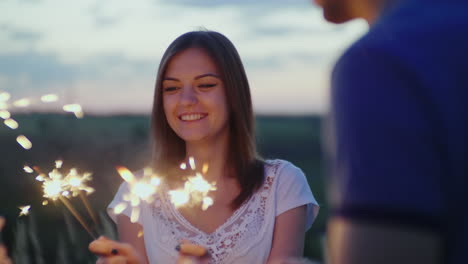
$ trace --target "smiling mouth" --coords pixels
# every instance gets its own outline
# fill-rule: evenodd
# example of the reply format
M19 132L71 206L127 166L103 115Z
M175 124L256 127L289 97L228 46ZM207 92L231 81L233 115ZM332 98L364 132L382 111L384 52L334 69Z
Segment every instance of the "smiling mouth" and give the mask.
M208 115L206 114L202 114L196 113L198 114L184 114L179 116L179 119L183 121L195 121L200 120L206 117Z

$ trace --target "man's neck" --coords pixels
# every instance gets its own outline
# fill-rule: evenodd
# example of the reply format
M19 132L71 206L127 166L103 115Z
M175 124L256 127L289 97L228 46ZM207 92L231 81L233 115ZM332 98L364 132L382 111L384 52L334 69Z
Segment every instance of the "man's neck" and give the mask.
M366 20L369 25L373 25L376 21L382 14L385 10L394 5L399 0L354 0L357 2L353 6L354 12L357 16L362 18Z

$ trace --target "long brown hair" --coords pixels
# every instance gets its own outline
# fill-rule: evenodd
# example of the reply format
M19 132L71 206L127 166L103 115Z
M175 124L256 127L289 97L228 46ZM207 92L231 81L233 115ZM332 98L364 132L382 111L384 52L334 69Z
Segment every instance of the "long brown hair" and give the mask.
M230 175L236 178L242 191L232 202L233 208L237 208L253 194L261 185L264 179L264 163L257 154L255 140L254 117L249 84L240 56L231 41L221 34L213 31L193 31L181 35L169 45L161 60L156 80L152 116L153 162L154 169L162 175L170 175L172 170L178 166L186 157L185 143L171 128L168 123L163 109L162 88L162 83L168 63L178 53L189 48L202 48L212 58L219 68L224 85L229 112L229 128L228 163L230 167Z

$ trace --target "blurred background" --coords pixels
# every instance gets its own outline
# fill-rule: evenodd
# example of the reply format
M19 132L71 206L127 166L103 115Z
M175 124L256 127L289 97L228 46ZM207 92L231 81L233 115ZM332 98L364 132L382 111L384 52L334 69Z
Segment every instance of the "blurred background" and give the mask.
M336 59L350 43L361 36L367 28L364 22L358 21L340 26L325 23L320 10L307 0L139 0L135 1L107 0L60 1L56 0L1 0L0 7L0 91L9 93L8 110L20 126L14 130L0 123L0 213L7 218L7 225L2 235L15 263L94 263L95 258L86 251L91 238L61 204L55 202L43 207L42 188L33 176L22 171L25 164L38 166L49 172L57 158L64 159L64 168L77 167L80 172L93 171L92 187L97 191L88 197L100 219L99 232L115 238L115 228L105 214L105 209L122 181L114 166L123 165L133 170L142 168L149 159L149 113L151 108L155 75L162 54L171 41L183 33L202 28L221 32L235 44L242 58L250 81L257 120L257 139L261 154L266 158L281 158L291 161L304 171L321 208L318 218L306 238L305 256L320 263L324 261L322 249L327 211L321 137L322 120L328 108L328 83L331 67ZM64 104L80 103L86 115L80 120L61 109ZM33 149L25 150L15 140L19 134L26 135L33 143ZM52 93L58 95L59 101L46 104L40 102L40 96ZM21 205L31 205L30 215L18 217ZM31 103L26 107L15 107L13 103L27 97Z

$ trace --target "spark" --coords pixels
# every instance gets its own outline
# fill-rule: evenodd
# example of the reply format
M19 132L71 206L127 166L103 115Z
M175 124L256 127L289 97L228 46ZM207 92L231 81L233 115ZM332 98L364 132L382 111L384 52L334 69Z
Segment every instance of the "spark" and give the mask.
M170 197L171 201L175 207L179 207L188 203L190 199L190 194L185 189L182 189L178 190L172 190L167 193L171 196Z
M9 93L5 92L1 92L0 95L0 101L1 101L5 102L9 100L11 96L10 95Z
M159 177L153 174L152 169L148 168L144 168L143 177L139 178L135 177L131 171L126 168L122 166L118 166L117 170L120 175L125 181L129 187L128 192L123 195L123 199L125 202L125 206L124 204L120 204L113 209L116 214L122 213L127 207L129 203L132 208L131 217L131 222L134 223L138 221L140 212L139 206L141 202L145 202L150 203L154 200L154 196L161 181Z
M181 163L180 166L181 169L184 170L188 167L187 166L186 163Z
M29 99L25 98L21 99L20 99L13 102L13 105L17 107L28 107L30 105L31 101Z
M42 182L46 180L44 176L42 175L38 175L35 179L38 181Z
M206 210L210 206L213 204L213 199L208 196L208 192L217 190L215 183L210 183L204 179L201 173L195 173L195 176L188 176L183 188L172 190L168 192L170 197L171 201L175 207L186 206L193 206L197 204L202 203L202 210ZM189 161L193 166L191 164L191 169L195 167L193 158L190 158Z
M16 140L17 140L17 141L24 149L28 150L32 148L32 144L30 140L25 136L23 135L19 135Z
M195 162L194 158L193 157L189 157L189 163L192 170L195 170L196 169Z
M208 209L211 205L213 205L214 202L212 198L210 197L205 197L204 199L203 197L202 210L204 211Z
M10 112L6 110L0 110L0 118L5 119L9 119L11 116Z
M27 216L29 213L29 211L31 207L30 205L25 205L27 206L21 206L17 208L19 208L21 212L20 211L19 217L23 216Z
M127 207L128 206L127 203L123 202L122 202L118 204L113 208L115 209L113 209L115 214L121 214Z
M49 103L53 102L58 101L58 96L55 94L49 94L45 95L41 97L41 101L45 103Z
M55 166L58 170L59 169L62 167L63 163L63 161L61 160L56 160L55 162Z
M27 173L33 173L34 171L31 167L27 166L24 166L23 170Z
M43 197L54 200L54 201L61 197L61 196L66 194L66 191L64 190L65 186L63 180L59 179L53 179L53 178L49 180L45 180L43 183L43 190L44 194Z
M66 177L65 175L64 181L68 189L72 194L72 196L76 197L81 191L83 191L87 194L89 194L95 191L92 187L87 186L85 183L91 180L92 180L92 174L88 172L81 174L78 173L77 169L73 168L69 172Z
M209 168L209 167L208 163L204 163L202 169L202 173L205 174L206 174Z
M68 104L63 106L63 110L66 112L70 112L75 114L74 115L78 118L82 118L84 117L84 113L83 113L81 105L77 104Z
M9 118L5 120L4 119L4 124L10 128L13 129L17 129L19 127L18 123L13 119Z
M192 188L197 191L203 193L209 193L207 192L216 190L216 188L214 185L207 182L200 173L197 173L196 176L192 177L188 177L188 181L192 184Z

